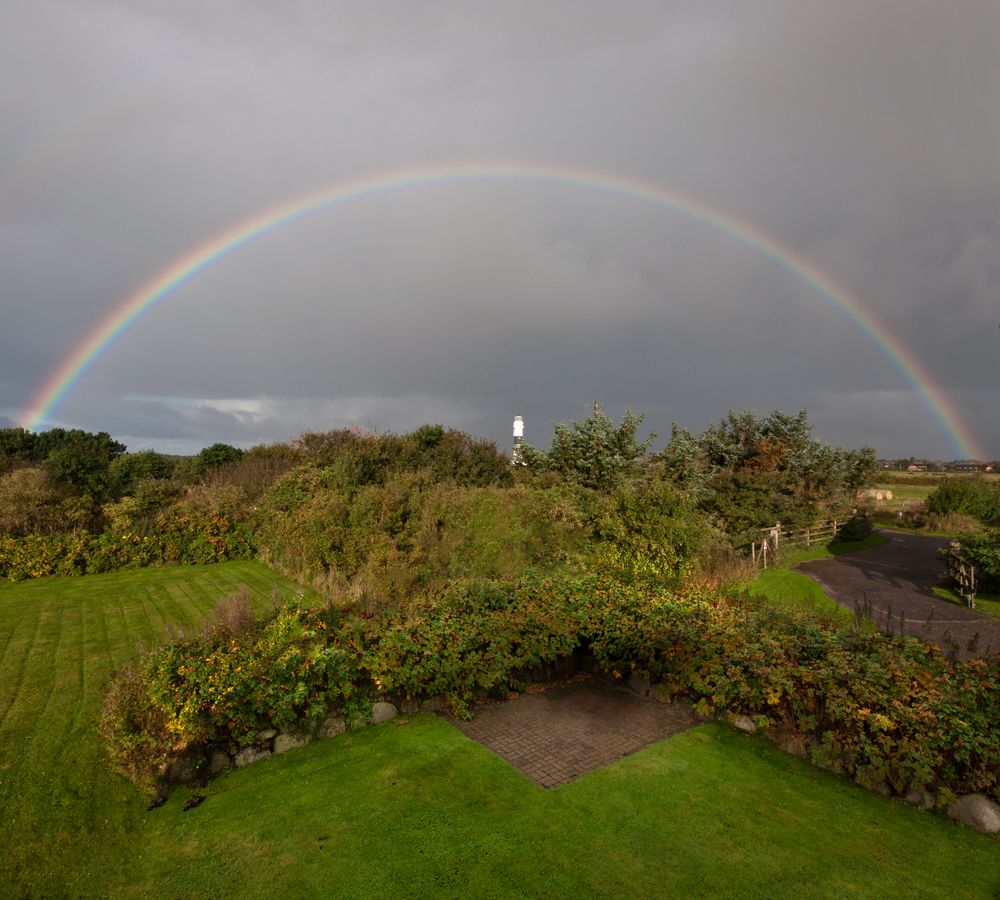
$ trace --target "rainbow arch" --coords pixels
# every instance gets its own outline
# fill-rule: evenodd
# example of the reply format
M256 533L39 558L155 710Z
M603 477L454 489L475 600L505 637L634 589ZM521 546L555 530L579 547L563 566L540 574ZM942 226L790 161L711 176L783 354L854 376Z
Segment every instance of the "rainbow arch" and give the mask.
M47 377L21 418L26 428L37 431L105 351L141 317L213 265L275 231L307 217L361 199L404 189L474 181L534 181L599 191L633 199L708 225L771 260L841 311L887 359L917 394L959 458L985 458L985 452L944 391L936 386L921 362L865 308L859 297L835 281L790 246L765 231L718 208L651 181L573 166L532 163L454 163L392 170L338 183L270 208L208 239L156 274L95 325Z

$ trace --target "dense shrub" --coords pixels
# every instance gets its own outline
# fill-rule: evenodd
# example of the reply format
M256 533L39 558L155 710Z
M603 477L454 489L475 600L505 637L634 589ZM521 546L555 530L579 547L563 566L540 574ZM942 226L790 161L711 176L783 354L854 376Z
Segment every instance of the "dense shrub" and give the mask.
M955 791L984 790L1000 797L1000 736L995 729L1000 717L1000 660L963 662L946 660L937 649L914 639L901 639L777 611L740 598L717 598L701 592L647 599L608 585L589 617L593 652L606 667L621 672L636 669L697 700L701 713L722 711L755 713L764 722L805 736L813 761L844 772L871 788L887 783L901 793L909 787L942 784Z
M335 646L325 638L326 621L321 613L291 606L263 620L257 628L248 627L224 637L218 633L172 644L151 655L146 662L152 705L165 714L165 728L175 742L185 744L224 739L248 746L260 730L270 727L292 729L320 723L329 709L351 696L358 668L346 649Z
M253 550L249 530L240 523L221 515L200 516L176 507L170 513L158 517L155 528L151 534L105 532L94 535L83 531L61 535L34 535L18 538L0 536L0 578L16 581L53 575L95 574L172 562L198 564L253 557Z
M93 538L85 532L62 535L32 535L20 538L0 536L0 576L11 581L18 581L55 575L67 576L87 574L89 553Z
M963 553L975 567L977 576L979 590L991 593L1000 593L1000 530L994 530L986 534L974 537L963 538L961 545Z
M960 513L974 517L985 525L995 527L1000 525L1000 482L975 478L950 478L942 482L927 498L926 504L927 512L938 517L951 513Z
M734 540L745 532L779 523L794 529L832 518L843 518L853 504L858 489L872 482L877 474L876 454L870 447L855 451L830 446L815 439L805 411L793 416L777 411L762 417L751 411L733 412L698 437L674 424L669 445L657 456L678 484L693 493L701 509L716 520Z
M626 411L621 424L616 426L612 420L604 414L599 403L595 403L593 413L586 419L574 422L569 426L559 423L554 424L554 434L549 451L540 451L526 444L522 445L520 458L530 471L538 472L547 471L558 473L564 479L596 490L609 490L622 483L637 472L639 462L655 438L655 432L642 441L637 441L637 432L643 421L643 416Z
M661 470L649 468L641 479L634 479L616 488L608 497L598 497L592 527L600 548L600 558L605 567L610 567L622 578L630 580L650 580L676 586L699 570L711 546L726 543L688 496L680 491Z
M115 673L105 694L98 724L98 732L112 765L142 790L151 793L176 752L176 742L166 727L167 716L163 708L150 701L150 679L145 667L146 660L142 659L124 667Z
M59 483L44 469L36 467L23 467L0 476L0 534L17 537L33 534L54 534L85 526L93 520L95 510L92 503L65 485Z
M339 621L327 610L289 609L240 634L177 643L155 652L142 665L146 708L134 687L122 690L130 709L115 728L105 728L114 756L139 747L156 747L161 726L178 747L224 738L247 743L261 727L308 728L332 707L370 691L415 699L443 692L458 712L479 692L499 694L522 685L526 669L553 661L585 643L605 669L621 677L634 670L661 682L668 691L692 697L701 713L736 712L753 714L761 724L800 736L813 761L845 773L864 785L902 791L919 786L1000 794L1000 660L951 661L924 643L779 611L739 596L719 596L704 589L651 593L612 579L590 575L454 584L436 598L408 600L387 620L354 616ZM150 735L132 734L124 722L141 731L152 723Z
M465 582L452 587L441 597L407 604L396 619L368 630L364 642L364 663L377 689L400 697L419 698L435 694L446 694L454 712L464 712L467 703L482 692L502 696L512 687L525 687L512 679L524 671L569 655L576 648L581 621L575 614L576 583L544 578L527 577L516 582Z
M494 442L474 438L462 432L435 425L426 425L407 435L364 433L354 429L344 429L321 434L308 432L299 438L294 447L299 459L332 471L335 485L349 493L362 486L383 483L399 473L425 470L436 480L448 480L464 486L510 485L513 479L509 458L499 450Z
M166 456L151 450L134 453L127 453L116 458L109 466L109 473L116 495L132 494L137 483L153 479L157 480L170 479L175 465Z
M331 706L341 705L351 697L358 668L352 655L326 640L327 620L321 611L287 607L257 621L233 598L223 603L203 635L175 642L148 654L115 675L105 698L99 729L113 765L143 789L152 790L171 760L215 740L243 746L252 744L258 732L269 727L305 729L322 721Z
M862 513L854 515L850 518L841 526L837 532L836 539L841 542L858 542L870 537L873 532L873 522L871 517Z
M327 596L340 600L351 595L370 610L395 606L407 595L436 590L454 579L512 577L531 567L554 568L570 566L593 553L591 532L572 489L547 490L521 485L508 488L466 486L438 480L427 470L396 473L382 482L346 489L338 472L310 463L289 471L262 497L254 521L258 549L262 558L282 571L310 583Z
M103 514L110 530L117 533L128 533L151 534L155 529L157 517L161 514L182 495L182 488L171 480L153 477L140 479L132 485L131 493L116 501L104 505Z

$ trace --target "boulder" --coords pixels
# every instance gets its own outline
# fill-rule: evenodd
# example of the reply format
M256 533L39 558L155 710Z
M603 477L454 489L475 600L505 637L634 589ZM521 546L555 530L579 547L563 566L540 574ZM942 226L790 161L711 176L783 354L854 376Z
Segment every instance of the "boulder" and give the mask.
M376 725L396 717L399 713L393 704L386 701L378 701L373 704L370 719L370 724Z
M906 794L904 798L907 803L925 811L932 810L935 806L935 799L933 794L925 788L911 788Z
M785 728L779 727L771 731L770 736L773 741L783 752L803 758L807 758L808 754L805 736Z
M271 756L271 750L260 750L255 747L247 747L237 753L235 759L235 765L238 767L243 767L267 758Z
M260 732L256 735L256 741L259 743L270 741L278 735L278 731L275 729L267 729Z
M284 733L278 735L274 740L274 753L278 754L302 747L310 742L310 737L306 735Z
M756 724L751 717L745 714L734 714L729 717L730 723L736 728L742 731L752 734L756 732L757 728Z
M319 730L319 736L325 738L337 736L345 733L346 729L346 723L343 717L337 716L330 716L324 721Z
M208 771L210 775L216 776L232 767L233 763L229 754L220 749L212 750L209 760Z
M977 831L986 834L1000 834L1000 805L983 795L978 793L962 796L948 806L947 811L950 818L958 821Z

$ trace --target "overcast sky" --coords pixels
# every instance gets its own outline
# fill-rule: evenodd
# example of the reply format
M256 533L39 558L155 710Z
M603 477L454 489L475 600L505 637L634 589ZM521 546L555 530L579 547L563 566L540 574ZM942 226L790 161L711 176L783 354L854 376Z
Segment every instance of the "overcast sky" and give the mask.
M148 280L215 234L283 202L339 183L417 166L502 162L581 167L656 183L714 207L780 240L846 290L918 359L990 456L1000 457L1000 8L996 0L641 2L368 3L148 0L8 0L0 31L0 422L20 422L44 382L88 332ZM528 441L547 447L553 422L583 418L596 398L616 417L631 405L665 438L673 420L699 431L731 409L807 409L821 439L849 446L874 445L882 455L953 457L953 446L912 385L840 309L780 266L708 224L619 195L563 184L512 180L422 185L367 198L297 222L235 253L190 282L140 320L96 362L54 412L49 424L109 431L130 446L188 453L219 440L244 446L351 424L403 431L430 420L509 444L513 414L524 415Z

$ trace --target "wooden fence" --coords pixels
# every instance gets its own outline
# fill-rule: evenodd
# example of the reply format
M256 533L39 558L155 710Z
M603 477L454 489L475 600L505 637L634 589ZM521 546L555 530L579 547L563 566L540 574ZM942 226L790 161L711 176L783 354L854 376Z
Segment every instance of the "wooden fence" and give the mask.
M975 608L976 580L976 573L975 568L963 555L960 542L956 540L951 540L946 554L949 574L955 591L966 603L969 608Z
M813 543L828 542L834 538L844 521L830 520L823 523L800 529L785 529L779 522L768 528L760 529L762 536L749 544L751 559L756 567L767 569L769 562L773 562L785 548L810 547Z

